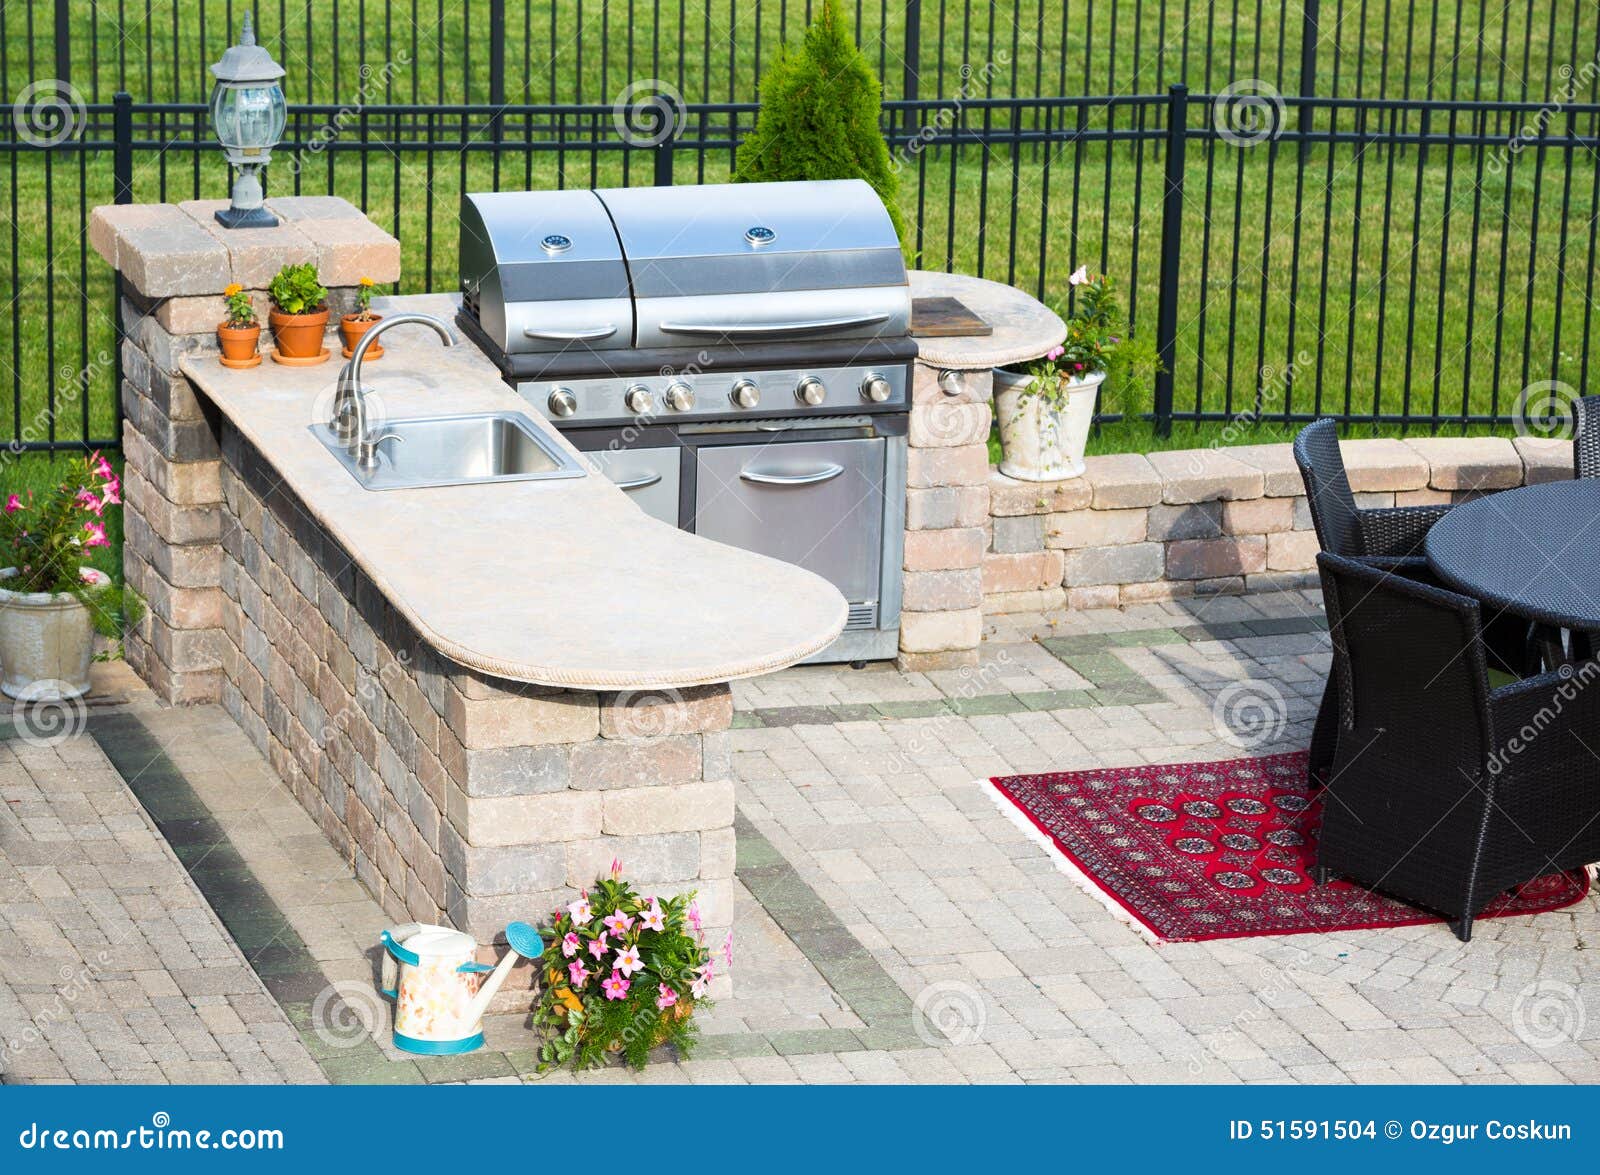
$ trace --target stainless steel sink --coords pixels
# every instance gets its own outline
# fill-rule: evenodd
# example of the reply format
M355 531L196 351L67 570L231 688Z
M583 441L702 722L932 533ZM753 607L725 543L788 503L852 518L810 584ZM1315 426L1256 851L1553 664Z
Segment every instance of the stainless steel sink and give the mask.
M512 411L458 416L384 421L377 431L386 438L377 445L377 467L363 471L345 445L340 443L326 424L312 426L319 440L361 485L370 490L380 490L583 477L587 471L556 444L544 436L530 418Z

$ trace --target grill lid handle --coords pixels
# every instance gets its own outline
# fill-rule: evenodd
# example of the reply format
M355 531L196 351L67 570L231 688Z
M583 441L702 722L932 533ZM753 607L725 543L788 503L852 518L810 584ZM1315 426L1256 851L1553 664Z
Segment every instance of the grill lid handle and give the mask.
M834 463L830 463L810 472L798 474L767 473L754 470L742 470L740 474L741 479L758 484L782 486L798 486L818 484L831 480L844 472L844 466Z
M555 330L530 327L524 329L524 336L531 339L561 342L588 341L596 341L608 338L617 333L617 326L608 324L600 327L571 330Z
M664 333L703 336L735 337L750 339L769 337L793 337L845 328L875 325L885 322L889 314L869 315L769 324L727 323L683 323L661 322L657 328Z

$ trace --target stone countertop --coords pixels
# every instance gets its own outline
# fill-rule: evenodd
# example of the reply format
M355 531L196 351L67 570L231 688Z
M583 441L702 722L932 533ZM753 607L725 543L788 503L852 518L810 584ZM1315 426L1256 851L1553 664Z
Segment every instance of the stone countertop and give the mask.
M909 277L913 298L946 296L956 298L993 328L993 333L985 336L959 336L915 339L919 349L918 361L926 366L958 370L978 370L1039 358L1065 339L1066 328L1061 318L1046 306L1014 287L973 276L912 270Z
M341 362L338 355L311 369L282 366L268 358L251 370L224 370L213 355L186 355L184 373L263 455L319 522L427 640L447 658L491 675L550 686L597 689L688 687L757 675L793 664L829 645L846 623L847 603L830 583L803 569L686 533L647 516L604 476L386 491L366 491L327 451L310 426L328 413ZM426 327L403 326L383 336L384 357L369 362L363 377L390 419L503 410L518 411L570 452L571 446L503 382L491 362L468 340L446 350ZM380 309L429 312L453 323L455 302L443 294L384 299Z

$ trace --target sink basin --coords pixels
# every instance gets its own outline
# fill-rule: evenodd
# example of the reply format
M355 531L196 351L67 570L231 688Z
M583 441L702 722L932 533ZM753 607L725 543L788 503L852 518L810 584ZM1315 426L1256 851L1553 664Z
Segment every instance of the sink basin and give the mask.
M370 490L382 490L583 477L585 469L539 430L527 416L511 412L430 418L387 420L378 432L392 435L378 446L378 467L366 472L358 468L354 458L324 423L312 427L319 440L362 486Z

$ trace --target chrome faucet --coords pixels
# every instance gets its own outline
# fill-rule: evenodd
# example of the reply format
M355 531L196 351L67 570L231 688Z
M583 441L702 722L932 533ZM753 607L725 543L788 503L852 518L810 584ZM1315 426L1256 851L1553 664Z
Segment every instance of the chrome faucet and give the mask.
M434 316L420 313L406 313L384 318L361 336L349 361L340 371L329 427L340 443L346 445L360 470L369 471L376 467L378 448L386 439L403 440L394 433L373 434L368 425L365 391L361 381L362 364L367 351L377 338L391 328L407 324L428 325L438 334L445 347L456 346L457 340L446 323Z

